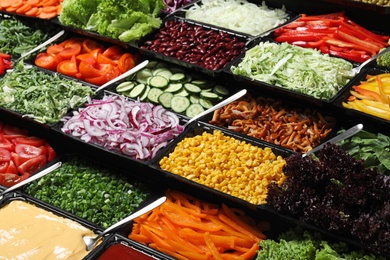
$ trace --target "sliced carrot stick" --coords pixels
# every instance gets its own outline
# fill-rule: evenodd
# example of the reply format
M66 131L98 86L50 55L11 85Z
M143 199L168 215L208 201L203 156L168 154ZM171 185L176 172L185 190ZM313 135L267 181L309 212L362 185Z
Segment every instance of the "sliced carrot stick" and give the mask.
M223 214L219 214L218 217L221 221L232 227L234 229L248 236L256 243L260 242L261 240L260 238L254 235L254 234L247 230L242 227L235 222L233 221L225 215Z
M149 244L150 247L155 249L161 252L174 257L175 258L181 260L191 260L191 259L184 256L178 253L170 251L164 248L162 248L160 247L155 244Z
M145 226L141 226L141 234L142 234L147 237L154 243L160 246L161 247L174 252L175 250L165 241L166 237L164 237L158 236L162 234L160 232L159 235L155 234L155 229L152 233L152 228Z
M217 248L211 239L210 234L209 232L205 232L204 235L205 242L213 256L214 259L218 260L222 260L221 254L219 252Z

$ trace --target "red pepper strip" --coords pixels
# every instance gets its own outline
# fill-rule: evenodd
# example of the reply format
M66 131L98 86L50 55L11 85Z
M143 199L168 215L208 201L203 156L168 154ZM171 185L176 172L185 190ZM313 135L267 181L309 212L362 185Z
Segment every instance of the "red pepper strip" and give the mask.
M379 102L381 101L381 98L377 92L366 89L359 86L353 86L352 88L359 93L365 96L371 97L375 100Z
M372 55L374 55L382 48L379 48L375 45L373 44L360 39L352 35L350 35L340 30L337 30L335 34L341 39L351 43L353 43L362 48L365 48L371 52L368 52Z
M7 59L3 59L4 64L4 68L7 69L11 69L12 67L12 62L11 61Z
M319 28L311 28L303 27L299 27L295 29L296 31L303 32L321 33L333 34L338 28L338 27Z
M354 49L357 50L362 50L370 54L376 54L371 50L373 49L367 48L358 44L353 43L344 41L334 38L329 37L325 37L324 39L327 44L332 45L337 47Z
M370 36L369 38L374 38L378 40L384 42L382 41L388 42L388 41L390 38L390 36L381 35L374 33L371 31L357 24L351 20L346 21L351 25L355 27L356 29L362 33L366 34Z
M9 54L1 53L0 51L0 58L6 59L10 59L11 57L11 55Z
M318 19L339 19L341 17L345 17L345 14L342 10L341 12L329 13L330 14L316 15L309 15L311 16L301 15L303 16L299 19L305 20Z
M320 47L321 46L325 44L325 42L322 38L321 40L311 42L299 41L295 41L290 43L297 46L299 46L309 48L314 48L319 49Z
M383 48L387 46L388 45L387 42L382 39L378 39L377 37L373 37L372 34L373 33L369 34L362 31L357 27L355 27L346 23L342 23L340 26L340 30L348 34L356 37L360 39L361 40L365 41L368 39L370 39L372 43L380 48Z
M356 53L352 53L340 52L332 50L329 50L329 54L340 58L346 59L352 61L361 63L367 60L368 55L363 55Z
M306 42L313 41L313 42L321 40L323 37L327 36L327 34L321 33L315 34L317 33L300 33L298 34L282 35L275 38L275 41L280 42L289 42L289 43L297 41L304 41Z

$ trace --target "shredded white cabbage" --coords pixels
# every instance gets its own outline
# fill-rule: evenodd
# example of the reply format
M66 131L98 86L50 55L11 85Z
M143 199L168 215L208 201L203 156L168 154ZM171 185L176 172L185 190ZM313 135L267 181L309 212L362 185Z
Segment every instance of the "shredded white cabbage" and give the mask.
M288 17L288 15L284 7L272 9L267 6L264 1L259 5L242 0L203 0L199 3L196 3L187 10L185 18L221 27L238 32L255 36L267 31L286 21Z

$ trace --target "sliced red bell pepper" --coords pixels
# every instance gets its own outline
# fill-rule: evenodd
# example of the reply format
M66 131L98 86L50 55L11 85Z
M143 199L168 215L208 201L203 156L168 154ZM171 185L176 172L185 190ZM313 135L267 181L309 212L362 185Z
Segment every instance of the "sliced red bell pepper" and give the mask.
M356 28L358 28L356 29L362 33L366 34L371 37L369 38L374 38L380 41L388 42L390 38L390 36L386 35L383 35L377 34L359 25L353 21L352 20L348 20L347 23L351 25Z
M346 49L346 48L358 50L362 50L369 54L373 54L373 53L372 49L368 48L365 47L367 46L361 46L363 45L356 44L349 42L330 37L325 37L324 39L326 43L332 46L340 47Z
M345 17L345 13L342 11L338 12L336 12L327 14L317 15L312 15L308 16L304 14L302 16L300 19L301 20L321 19L337 19L341 17Z
M309 48L318 49L325 44L325 41L321 39L322 40L308 42L302 41L296 41L290 43L292 44L298 46Z
M322 39L324 37L328 35L329 34L323 33L304 33L296 32L297 31L290 33L281 35L275 38L275 41L280 42L288 42L290 43L296 41L306 41L304 42L313 41L318 41Z
M340 30L352 36L354 36L364 41L370 40L371 43L379 47L379 48L383 48L387 46L387 41L385 41L377 36L377 35L370 32L371 33L367 33L359 28L362 28L360 27L355 27L351 25L346 23L342 23L339 30Z
M4 74L5 72L5 67L4 63L3 58L0 57L0 75Z
M358 38L352 35L350 35L340 30L339 30L334 34L336 35L341 39L351 43L353 43L362 48L367 48L365 49L370 50L370 53L371 55L375 55L381 48L373 44L363 40L361 40Z
M361 63L368 59L366 58L370 56L367 55L363 55L358 53L353 53L341 52L333 50L330 49L329 52L330 55L338 57L352 61Z

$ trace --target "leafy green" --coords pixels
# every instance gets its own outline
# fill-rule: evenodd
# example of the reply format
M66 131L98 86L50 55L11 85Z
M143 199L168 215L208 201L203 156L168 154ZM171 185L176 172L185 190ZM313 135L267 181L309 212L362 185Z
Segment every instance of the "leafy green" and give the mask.
M337 259L350 260L365 259L363 260L376 259L386 259L383 257L378 257L363 250L352 250L345 242L331 243L323 238L319 233L313 232L297 227L291 229L280 235L278 241L269 239L261 241L259 244L261 248L258 252L256 260L274 259L287 260L293 259L298 260L335 260Z
M26 68L22 63L18 63L12 72L6 74L0 81L0 106L11 110L32 118L41 123L51 123L58 122L62 117L66 115L69 109L78 107L87 101L87 96L93 95L94 91L88 86L83 85L79 82L61 77L58 73L49 74L44 72L35 67Z
M65 0L62 11L59 17L60 22L66 25L96 32L102 35L123 41L128 42L138 39L157 28L161 25L161 20L159 17L161 11L165 5L162 0L142 0L138 1L116 0L95 0L94 8L88 8L90 4L88 1L81 1L77 4L79 8L66 2L72 2L75 0Z
M24 53L34 48L49 38L51 30L44 31L38 28L38 24L32 22L28 25L27 25L17 18L12 17L10 18L4 18L0 19L0 52L9 54L14 57L19 56Z
M390 137L380 133L376 134L363 130L353 136L338 143L343 149L348 151L351 156L357 159L362 159L365 161L363 163L366 168L377 167L380 172L387 175L390 175ZM343 130L339 132L343 132Z
M92 222L105 228L119 221L134 211L146 198L151 193L139 182L129 183L125 178L89 161L74 157L70 157L68 161L64 162L59 168L47 175L33 182L26 188L26 192L30 195Z
M231 67L232 74L246 76L252 79L268 83L277 86L312 96L319 99L329 99L335 96L346 84L354 75L352 72L353 64L343 59L332 57L322 54L317 50L292 45L285 43L280 44L268 42L261 42L246 52L245 56L241 62L236 66Z

